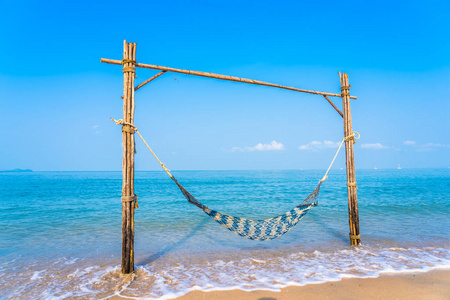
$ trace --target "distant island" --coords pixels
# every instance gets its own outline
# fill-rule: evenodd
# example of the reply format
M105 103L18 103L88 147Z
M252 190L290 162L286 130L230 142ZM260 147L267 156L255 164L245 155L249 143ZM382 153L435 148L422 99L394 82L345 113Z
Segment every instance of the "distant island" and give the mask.
M14 169L10 170L0 170L0 172L33 172L33 170L29 169Z

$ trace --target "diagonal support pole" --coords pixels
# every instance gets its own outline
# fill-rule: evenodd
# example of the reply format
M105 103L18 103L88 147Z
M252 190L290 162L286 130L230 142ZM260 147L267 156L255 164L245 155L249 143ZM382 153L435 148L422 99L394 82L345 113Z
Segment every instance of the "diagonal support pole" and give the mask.
M136 86L134 90L136 91L145 85L162 75L168 71L161 71L161 72L153 76L147 80L137 86Z
M332 106L340 115L342 118L343 116L343 114L334 104L326 95L323 95L324 97Z

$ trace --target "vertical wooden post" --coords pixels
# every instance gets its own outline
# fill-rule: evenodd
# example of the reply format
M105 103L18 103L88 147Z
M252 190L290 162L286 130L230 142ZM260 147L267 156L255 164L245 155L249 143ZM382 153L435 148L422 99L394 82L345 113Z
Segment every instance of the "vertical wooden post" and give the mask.
M128 274L134 271L134 211L136 201L134 191L134 154L135 150L134 137L134 131L132 127L128 125L122 126L123 138L123 171L122 200L122 274ZM123 119L125 123L134 124L134 109L135 105L134 92L135 64L136 56L136 44L124 42L123 65L123 76L124 80L123 89Z
M348 211L349 209L350 241L350 245L360 245L359 219L357 196L357 191L354 158L354 147L353 149L354 140L350 139L345 142L346 154L347 187L348 193ZM353 133L352 128L352 124L350 104L350 88L348 80L348 74L339 72L341 88L341 93L343 104L344 136L349 136Z

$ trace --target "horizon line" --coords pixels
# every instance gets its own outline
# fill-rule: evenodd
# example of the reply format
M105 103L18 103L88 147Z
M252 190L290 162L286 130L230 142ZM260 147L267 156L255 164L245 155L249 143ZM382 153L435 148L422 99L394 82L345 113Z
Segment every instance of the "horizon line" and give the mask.
M174 169L170 170L175 172L182 171L295 171L306 171L304 170L312 171L316 171L325 170L325 168L294 168L290 169ZM122 170L43 170L21 169L10 169L8 170L0 170L0 173L21 173L44 172L122 172ZM403 167L400 169L450 169L450 167ZM378 169L370 168L356 168L356 170L395 170L399 168L393 167L391 168L376 168ZM164 172L164 170L135 170L135 172ZM343 167L338 169L334 168L330 170L345 170Z

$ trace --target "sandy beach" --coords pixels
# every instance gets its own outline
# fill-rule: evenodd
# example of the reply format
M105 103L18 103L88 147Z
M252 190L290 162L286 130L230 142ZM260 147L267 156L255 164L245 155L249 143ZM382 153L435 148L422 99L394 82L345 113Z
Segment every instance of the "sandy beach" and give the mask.
M218 291L208 292L194 291L175 299L184 300L208 299L221 300L235 299L250 300L282 300L305 299L412 299L450 299L450 269L432 271L425 273L418 273L388 274L375 278L346 278L340 281L317 284L311 284L304 286L291 286L284 288L279 292L265 291L260 290L248 292L240 290ZM119 296L115 296L107 299L110 300L115 300L128 299Z

